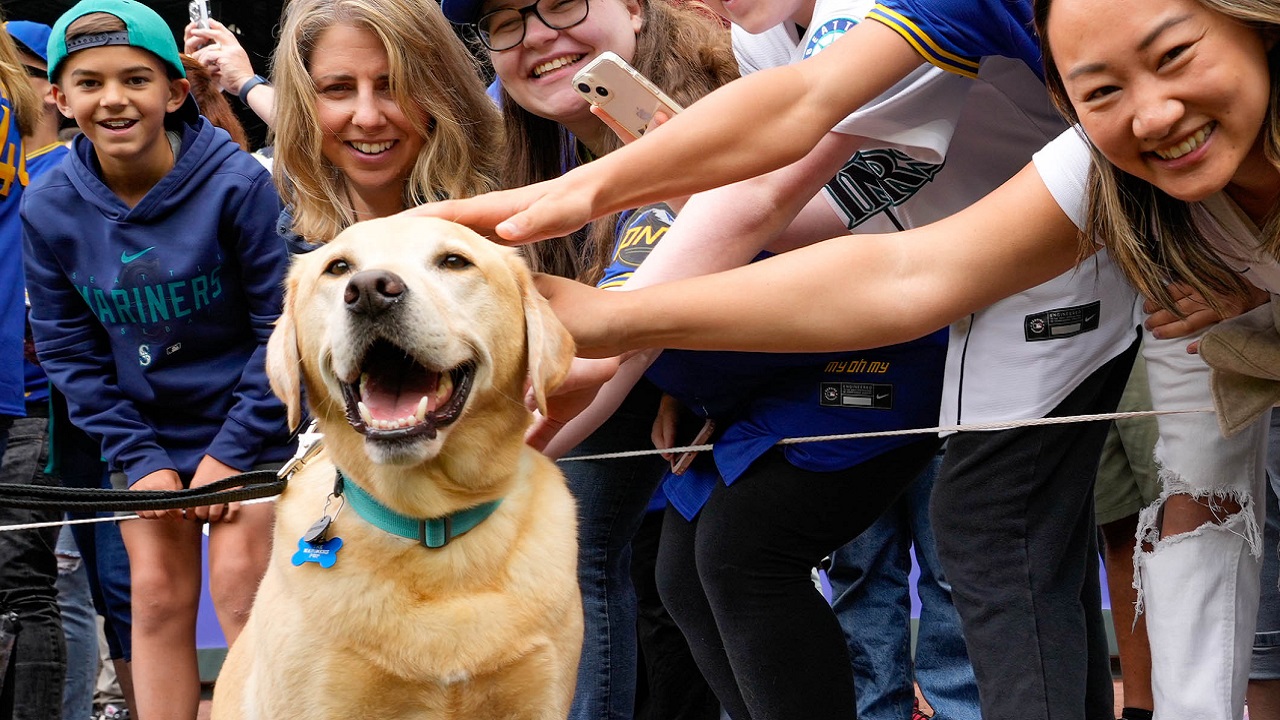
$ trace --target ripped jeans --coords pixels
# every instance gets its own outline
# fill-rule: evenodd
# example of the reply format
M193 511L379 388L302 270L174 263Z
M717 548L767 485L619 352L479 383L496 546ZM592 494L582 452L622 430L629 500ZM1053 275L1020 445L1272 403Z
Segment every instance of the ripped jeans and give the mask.
M1231 438L1222 438L1213 413L1158 416L1160 434L1155 453L1164 489L1159 499L1140 513L1135 558L1135 584L1140 612L1145 608L1152 658L1152 681L1156 720L1223 720L1242 716L1259 599L1259 578L1265 465L1269 419L1266 415ZM1199 356L1185 352L1190 339L1158 340L1147 334L1143 344L1155 410L1200 408L1211 405L1209 370ZM1164 506L1175 495L1206 501L1218 518L1187 532L1161 538L1161 524L1170 520Z

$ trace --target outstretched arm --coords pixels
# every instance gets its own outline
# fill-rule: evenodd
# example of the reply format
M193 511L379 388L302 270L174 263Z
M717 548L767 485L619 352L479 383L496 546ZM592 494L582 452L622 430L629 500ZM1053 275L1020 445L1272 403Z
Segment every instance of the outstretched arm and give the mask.
M473 198L428 204L406 212L447 218L516 244L565 235L595 218L621 210L718 187L780 168L805 156L837 123L908 75L923 60L906 40L884 24L867 22L857 25L821 53L794 65L758 72L717 89L638 141L550 181Z
M1028 166L990 195L965 210L928 226L887 235L848 236L829 240L730 271L629 292L609 293L543 276L538 279L539 287L575 338L580 356L609 356L641 347L802 352L834 351L887 345L914 339L1007 296L1054 278L1075 264L1079 251L1076 227L1060 209L1033 166Z

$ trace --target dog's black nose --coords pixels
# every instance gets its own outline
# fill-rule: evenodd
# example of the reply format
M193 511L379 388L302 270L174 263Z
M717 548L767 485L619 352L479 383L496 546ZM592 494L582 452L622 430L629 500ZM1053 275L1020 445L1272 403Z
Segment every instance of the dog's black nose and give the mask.
M344 300L349 311L360 314L376 315L399 302L407 291L405 284L399 276L391 272L383 270L369 270L357 273L350 279L344 293Z

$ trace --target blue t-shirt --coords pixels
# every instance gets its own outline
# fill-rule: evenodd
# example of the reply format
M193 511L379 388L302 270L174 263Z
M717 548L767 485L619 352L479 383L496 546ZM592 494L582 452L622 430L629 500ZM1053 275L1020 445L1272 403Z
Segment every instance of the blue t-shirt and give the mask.
M976 78L980 59L989 56L1000 56L1021 60L1043 79L1043 61L1034 27L1031 0L881 0L866 17L888 26L900 34L929 62L946 70Z
M645 376L703 418L713 419L717 426L711 463L700 458L682 475L669 474L662 487L670 503L691 520L704 505L717 481L730 485L760 457L785 438L881 431L934 426L938 418L948 331L942 330L907 343L877 349L834 353L765 353L664 350ZM669 208L659 205L639 209L621 220L611 264L599 285L606 287L621 285L665 234L674 217ZM849 468L884 452L920 440L919 434L876 438L802 443L783 446L784 456L793 466L821 473ZM851 269L851 281L856 281L856 269Z

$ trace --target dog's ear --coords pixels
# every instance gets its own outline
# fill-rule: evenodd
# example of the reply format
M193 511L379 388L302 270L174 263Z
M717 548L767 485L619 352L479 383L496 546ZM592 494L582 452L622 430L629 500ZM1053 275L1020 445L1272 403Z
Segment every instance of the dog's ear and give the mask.
M547 406L546 395L563 382L568 374L574 355L574 343L572 337L556 317L549 304L536 290L529 270L523 258L513 253L508 257L520 288L526 328L528 363L528 370L535 399L539 410L545 414Z
M283 311L269 339L267 349L266 370L272 390L285 403L290 430L296 429L302 419L300 358L294 317L294 303L296 295L296 281L290 278L286 287Z

